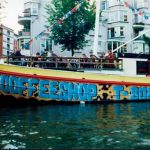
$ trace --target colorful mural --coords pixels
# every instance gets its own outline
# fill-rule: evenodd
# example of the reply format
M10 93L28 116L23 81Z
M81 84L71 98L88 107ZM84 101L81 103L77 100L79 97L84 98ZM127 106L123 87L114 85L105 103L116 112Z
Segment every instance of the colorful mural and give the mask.
M14 76L0 75L0 89L1 93L17 96L31 98L29 97L33 97L40 100L49 100L70 101L90 101L117 100L115 101L124 100L146 100L150 99L150 87L144 86L119 85L111 84L106 83L106 84L85 83L81 83L66 81L43 80L31 78L25 78Z
M150 87L144 86L136 86L122 85L107 84L103 85L99 85L97 86L98 88L98 94L97 99L100 100L118 100L116 101L121 100L146 100L150 99Z

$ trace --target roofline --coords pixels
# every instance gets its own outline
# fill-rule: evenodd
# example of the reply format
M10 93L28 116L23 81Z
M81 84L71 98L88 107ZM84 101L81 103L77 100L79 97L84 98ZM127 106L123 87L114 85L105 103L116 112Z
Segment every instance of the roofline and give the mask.
M3 25L2 23L0 26L0 27L8 30L13 32L14 34L14 30L8 27Z

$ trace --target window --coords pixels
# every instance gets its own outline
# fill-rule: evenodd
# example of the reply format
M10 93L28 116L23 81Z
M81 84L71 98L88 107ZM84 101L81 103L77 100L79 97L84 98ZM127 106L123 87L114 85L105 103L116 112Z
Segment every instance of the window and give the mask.
M46 50L47 48L49 52L52 51L52 40L48 39L47 41L46 39Z
M106 10L107 8L107 2L106 1L102 1L101 4L101 10Z
M143 75L148 73L149 71L149 65L147 61L146 62L142 61L137 61L137 66L136 64L137 68L136 71L137 69L137 74L143 74Z
M38 5L37 4L33 4L32 6L31 15L38 15Z
M108 31L108 38L112 38L115 37L115 29L113 28L109 28Z
M124 36L124 27L120 27L120 36Z
M10 42L10 38L8 36L7 41L8 42Z
M109 41L107 44L108 49L112 49L113 50L124 44L124 43L117 41ZM127 45L124 46L118 49L119 54L120 53L124 53L127 52Z
M109 14L108 23L119 22L127 22L128 20L128 18L127 11L121 10L117 10L109 12Z
M108 28L108 38L114 38L117 37L115 38L120 37L124 37L124 27L118 27L120 26L116 27Z
M127 52L127 45L124 45L121 49L122 54L123 53Z
M98 41L98 45L101 46L101 41Z
M113 49L112 47L113 50L117 48L117 42L114 41L113 44Z
M128 20L127 15L124 15L124 22L127 22Z
M8 43L7 45L7 49L10 49L10 45Z
M122 10L118 10L118 18L119 20L117 21L126 22L128 21L128 17L127 13L128 15L127 11Z
M7 35L10 35L10 31L7 31Z
M114 28L111 28L111 38L116 36L113 35L115 35L115 31Z

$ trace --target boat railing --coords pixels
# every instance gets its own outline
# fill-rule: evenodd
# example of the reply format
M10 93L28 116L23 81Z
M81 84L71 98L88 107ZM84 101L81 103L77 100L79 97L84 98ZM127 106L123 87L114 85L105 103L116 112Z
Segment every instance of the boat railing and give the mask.
M74 70L82 70L86 69L93 70L122 70L123 68L123 66L122 59L111 59L93 58L84 58L66 57L46 57L38 56L40 57L32 56L9 56L7 57L3 57L4 61L4 63L16 65L32 67L35 67L49 69L55 69Z

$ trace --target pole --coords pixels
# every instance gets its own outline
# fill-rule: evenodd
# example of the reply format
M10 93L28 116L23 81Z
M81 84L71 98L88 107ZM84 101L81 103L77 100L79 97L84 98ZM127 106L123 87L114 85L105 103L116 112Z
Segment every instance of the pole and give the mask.
M30 29L31 35L31 39L33 39L33 27L34 21L32 15L31 16L31 22ZM34 55L33 54L33 42L31 42L30 47L30 56Z
M96 0L96 14L95 23L95 27L94 40L93 54L97 56L98 48L98 44L99 30L99 24L100 10L100 0Z

